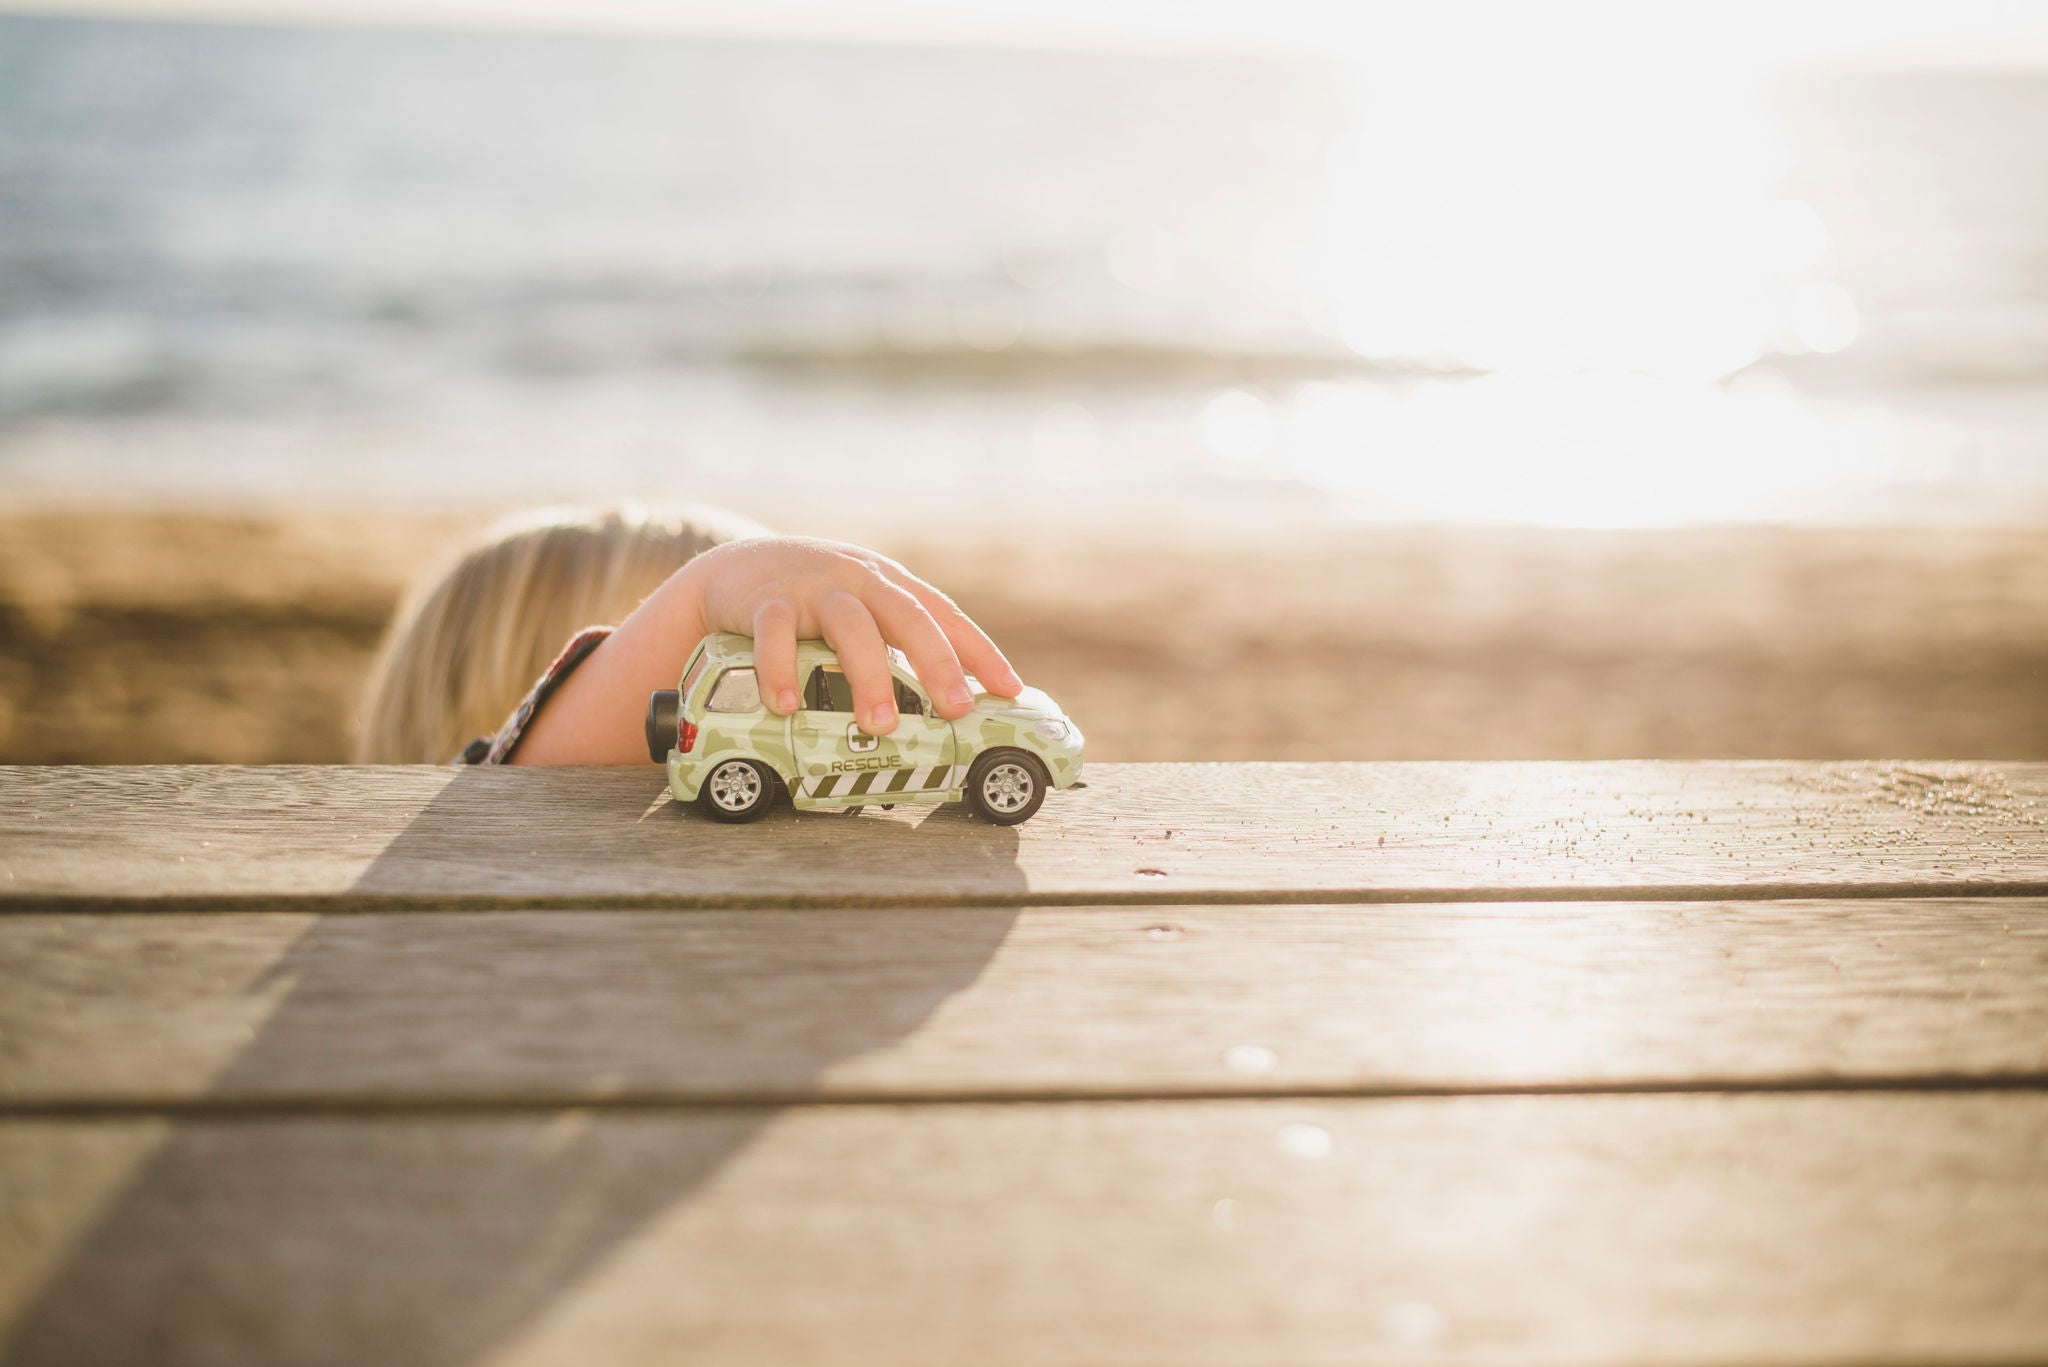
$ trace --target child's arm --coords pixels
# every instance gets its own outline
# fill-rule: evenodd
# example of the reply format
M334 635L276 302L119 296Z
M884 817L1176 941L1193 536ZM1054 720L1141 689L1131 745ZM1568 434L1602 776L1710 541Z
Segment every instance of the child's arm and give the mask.
M509 763L602 765L646 763L643 718L651 691L675 686L689 655L703 635L722 630L752 636L761 697L770 709L784 716L797 708L796 641L821 637L836 651L853 693L860 728L876 736L894 731L897 719L886 645L902 649L942 718L957 719L973 706L965 672L972 672L987 690L1013 698L1023 684L997 647L949 598L886 557L850 544L795 537L763 537L732 542L700 554L669 578L566 678L528 724Z

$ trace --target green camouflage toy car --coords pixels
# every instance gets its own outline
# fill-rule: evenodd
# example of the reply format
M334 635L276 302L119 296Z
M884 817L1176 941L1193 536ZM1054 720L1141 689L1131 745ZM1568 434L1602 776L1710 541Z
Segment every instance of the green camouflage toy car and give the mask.
M758 692L750 637L721 633L707 637L691 655L678 689L657 691L651 696L645 731L651 758L666 765L670 789L679 801L695 800L708 815L727 822L753 821L766 814L781 787L799 810L836 809L867 804L966 802L975 814L998 825L1017 825L1038 811L1049 788L1070 788L1081 775L1083 736L1046 693L1029 687L1015 701L979 691L971 712L954 722L939 718L901 653L890 651L899 721L893 734L870 737L855 724L851 689L833 652L821 641L798 644L799 710L784 718L767 709Z

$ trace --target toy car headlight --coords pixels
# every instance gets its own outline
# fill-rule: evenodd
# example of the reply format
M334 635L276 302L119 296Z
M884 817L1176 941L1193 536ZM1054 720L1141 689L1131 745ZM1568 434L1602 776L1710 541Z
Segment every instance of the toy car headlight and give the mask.
M1069 723L1060 719L1048 719L1040 722L1034 727L1033 734L1039 739L1050 742L1056 742L1066 739L1070 732Z

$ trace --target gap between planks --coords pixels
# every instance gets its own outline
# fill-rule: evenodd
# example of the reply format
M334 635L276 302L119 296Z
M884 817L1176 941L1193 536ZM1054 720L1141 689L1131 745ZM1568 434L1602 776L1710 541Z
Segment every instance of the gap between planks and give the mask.
M301 1118L382 1120L541 1116L572 1112L633 1114L888 1107L931 1109L963 1106L1154 1105L1200 1102L1416 1101L1494 1098L1876 1094L2029 1094L2048 1091L2048 1071L2014 1071L1978 1075L1812 1076L1756 1079L1681 1078L1624 1080L1598 1083L1290 1086L1275 1088L1177 1088L1171 1083L1139 1090L1016 1090L982 1093L961 1089L943 1093L868 1091L847 1096L809 1092L651 1092L580 1098L471 1095L441 1098L396 1097L376 1095L127 1101L117 1099L42 1103L0 1102L0 1126L21 1121L123 1122L155 1118L254 1122Z
M2048 882L1922 880L1887 883L1774 882L1753 884L1528 886L1314 888L1139 890L1024 890L1013 894L979 892L956 899L936 898L927 891L862 896L838 890L815 898L778 894L747 895L553 894L530 897L452 892L381 894L192 893L160 896L38 893L14 898L0 891L0 916L69 913L217 912L304 914L385 914L419 911L506 912L627 911L825 913L843 911L949 908L1123 908L1160 906L1453 904L1468 903L1685 902L1843 900L1895 901L1937 898L2040 898L2048 895Z

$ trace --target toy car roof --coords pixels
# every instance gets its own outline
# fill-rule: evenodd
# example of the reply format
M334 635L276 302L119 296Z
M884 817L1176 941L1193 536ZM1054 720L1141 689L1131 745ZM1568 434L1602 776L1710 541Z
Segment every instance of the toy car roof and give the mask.
M754 642L751 637L721 632L705 636L702 645L707 661L716 664L752 664ZM817 664L837 664L837 655L825 641L814 639L806 639L798 641L798 667ZM888 650L892 661L899 670L911 672L906 658L893 646Z

